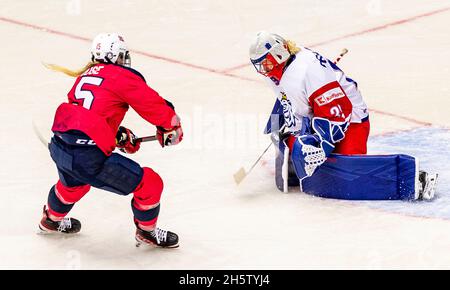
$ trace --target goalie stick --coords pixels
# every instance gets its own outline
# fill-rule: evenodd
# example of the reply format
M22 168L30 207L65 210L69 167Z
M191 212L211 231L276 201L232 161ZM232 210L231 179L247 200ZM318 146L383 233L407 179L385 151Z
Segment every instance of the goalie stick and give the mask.
M244 167L241 167L233 176L236 184L239 185L245 178L253 169L258 163L271 146L272 145L272 141L266 148L263 152L254 163L248 171L245 171Z
M344 48L341 52L338 57L334 62L334 64L337 64L344 55L348 53L348 49L346 48Z

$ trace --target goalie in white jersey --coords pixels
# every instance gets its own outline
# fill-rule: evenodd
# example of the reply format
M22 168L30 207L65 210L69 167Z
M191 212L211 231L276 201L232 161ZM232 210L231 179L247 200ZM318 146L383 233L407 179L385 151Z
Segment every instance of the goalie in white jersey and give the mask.
M275 92L278 100L272 114L276 116L283 114L284 127L277 142L280 146L284 160L281 168L283 179L283 190L286 191L288 175L286 165L289 155L301 187L304 179L311 176L327 159L332 152L345 155L367 154L367 144L370 128L368 110L355 81L348 77L344 73L336 64L319 54L305 47L300 47L276 34L264 32L259 32L255 40L250 47L250 59L257 72L267 77ZM394 192L388 196L357 191L350 199L409 199L430 199L434 196L437 174L430 175L424 171L418 172L417 163L412 162L407 171L416 172L411 176L392 176L398 180L408 180L410 191L397 193L397 182L392 183L393 190L387 188L380 191ZM338 198L348 198L349 186L348 181L344 177L338 185L336 176L332 176L330 180L340 189L334 191L344 193ZM330 195L325 194L320 184L329 184L324 180L314 181L308 180L307 185L312 184L313 192L321 191L323 196L336 196L333 190ZM270 121L265 133L276 133ZM375 167L386 164L382 158L374 161ZM352 164L358 161L352 157ZM369 177L368 181L376 180ZM369 186L369 192L373 189Z
M338 130L337 126L342 129L343 136L342 140L333 140L334 153L349 154L367 154L367 141L370 128L368 110L357 87L357 83L346 76L342 70L333 63L319 54L304 47L296 47L294 43L286 40L275 34L260 31L250 49L250 58L257 71L270 79L278 99L282 105L286 128L292 135L286 141L292 152L292 146L302 127L303 117L307 117L311 120L315 117L323 118L329 121L333 130Z

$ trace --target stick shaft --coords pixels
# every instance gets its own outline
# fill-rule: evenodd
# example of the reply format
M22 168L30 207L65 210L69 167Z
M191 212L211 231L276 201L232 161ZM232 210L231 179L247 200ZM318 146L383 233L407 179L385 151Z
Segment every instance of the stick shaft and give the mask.
M140 137L135 140L137 141L144 142L154 141L157 140L157 136L155 135L153 135L151 136Z
M258 163L261 159L271 146L273 143L271 142L262 153L254 163L248 171L247 174L249 174Z
M339 55L339 56L334 62L334 64L337 64L341 59L344 55L348 53L348 49L344 48Z

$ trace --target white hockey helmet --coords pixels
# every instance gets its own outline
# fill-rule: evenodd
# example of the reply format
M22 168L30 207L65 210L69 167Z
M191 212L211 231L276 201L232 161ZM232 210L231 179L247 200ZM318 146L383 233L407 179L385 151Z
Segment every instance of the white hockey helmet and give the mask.
M285 62L290 58L290 53L288 49L287 41L279 35L262 31L258 32L256 38L250 47L249 52L251 62L259 73L266 75L276 66ZM265 60L269 57L270 61L268 66ZM278 64L269 64L274 61Z
M94 39L92 43L91 49L92 59L98 61L104 62L117 63L118 59L123 59L123 65L129 67L131 64L131 59L125 42L122 36L116 33L99 33Z

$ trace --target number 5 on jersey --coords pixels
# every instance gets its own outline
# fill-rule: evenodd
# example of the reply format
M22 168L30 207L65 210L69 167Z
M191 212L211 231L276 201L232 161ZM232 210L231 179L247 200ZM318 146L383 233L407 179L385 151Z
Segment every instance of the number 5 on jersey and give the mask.
M84 84L96 85L94 86L100 86L103 81L103 79L98 77L92 77L86 76L81 78L75 90L75 98L78 100L83 100L83 107L89 110L90 110L95 97L94 97L93 93L89 90L83 89Z

